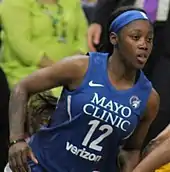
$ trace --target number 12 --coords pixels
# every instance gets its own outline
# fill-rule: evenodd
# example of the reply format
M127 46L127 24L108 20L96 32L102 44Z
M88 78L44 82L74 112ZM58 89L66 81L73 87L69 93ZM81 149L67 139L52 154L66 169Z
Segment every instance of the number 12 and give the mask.
M108 136L113 132L113 128L109 125L107 124L103 124L105 125L101 125L99 128L100 132L101 131L107 130L97 138L90 143L89 148L93 149L97 151L101 151L103 148L103 147L98 145ZM85 137L82 143L83 146L87 146L87 145L89 142L93 134L97 128L99 126L100 122L99 120L92 120L87 124L91 125L91 127Z

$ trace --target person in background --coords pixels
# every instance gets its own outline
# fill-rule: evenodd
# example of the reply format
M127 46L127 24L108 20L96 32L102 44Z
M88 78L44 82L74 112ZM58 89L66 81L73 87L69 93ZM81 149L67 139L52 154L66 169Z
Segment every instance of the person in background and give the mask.
M63 57L87 52L86 36L87 28L87 21L82 9L81 4L79 0L70 1L66 0L5 0L2 4L2 10L1 15L4 33L3 38L3 49L1 61L0 65L1 65L5 72L9 82L11 88L21 79L25 77L37 69L40 68L46 67L63 58Z

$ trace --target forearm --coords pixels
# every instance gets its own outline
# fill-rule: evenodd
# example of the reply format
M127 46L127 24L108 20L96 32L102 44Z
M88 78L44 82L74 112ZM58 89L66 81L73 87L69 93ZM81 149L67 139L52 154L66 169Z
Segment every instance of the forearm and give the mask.
M133 171L134 172L152 172L156 169L157 169L167 163L170 162L170 149L169 145L170 143L170 139L168 139L161 144L155 149L147 156L143 159Z
M21 138L24 136L24 128L26 112L26 108L27 104L28 96L27 92L19 85L13 89L13 90L11 94L9 105L9 119L10 135L10 139L11 141L16 139Z

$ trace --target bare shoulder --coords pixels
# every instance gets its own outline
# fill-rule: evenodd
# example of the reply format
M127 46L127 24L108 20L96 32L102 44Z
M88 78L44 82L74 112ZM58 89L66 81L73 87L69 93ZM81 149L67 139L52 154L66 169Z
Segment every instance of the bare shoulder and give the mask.
M60 61L64 61L73 62L76 66L77 64L77 68L80 64L81 66L83 61L83 63L87 61L88 61L89 57L88 55L73 55L75 56L71 56L63 58L64 59Z
M85 55L74 55L76 56L67 57L63 59L64 64L65 63L68 63L68 66L70 64L72 66L77 68L74 68L79 70L80 69L84 69L85 67L85 70L88 66L89 62L89 56Z
M57 72L59 67L63 69L59 71L63 71L61 72L66 74L64 75L70 75L75 77L75 79L78 78L80 78L84 76L88 68L89 62L89 56L83 55L74 55L76 56L67 57L62 60L59 62L58 62L54 65Z
M159 109L160 99L159 95L155 89L153 87L151 93L152 94L150 94L147 105L147 110L146 108L148 116L148 117L155 118L157 114Z

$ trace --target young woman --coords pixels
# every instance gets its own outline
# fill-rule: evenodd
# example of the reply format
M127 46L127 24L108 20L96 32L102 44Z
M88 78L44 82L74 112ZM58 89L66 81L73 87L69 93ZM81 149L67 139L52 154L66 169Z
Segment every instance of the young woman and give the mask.
M123 172L131 172L138 162L142 143L150 125L157 113L159 106L159 97L154 89L141 70L144 66L152 50L153 28L144 11L133 8L121 8L113 14L109 23L109 35L111 52L107 53L89 53L89 55L82 55L66 58L49 67L37 71L20 82L15 88L11 96L9 112L10 122L10 138L9 161L10 166L13 171L23 171L27 170L27 157L29 157L28 166L32 172L40 172L44 171L53 172L80 172L86 172L95 171L106 172L116 171L117 167L117 158L119 151L119 147L123 141L126 141L125 149L127 158L122 169ZM44 127L31 138L29 145L23 140L25 117L25 109L30 95L59 86L64 87L55 112L52 116L48 126Z

